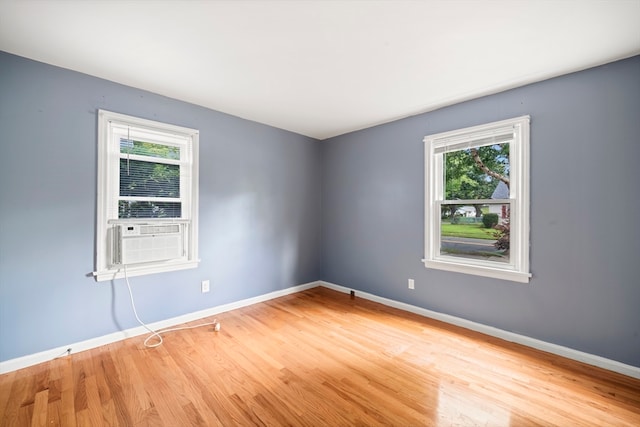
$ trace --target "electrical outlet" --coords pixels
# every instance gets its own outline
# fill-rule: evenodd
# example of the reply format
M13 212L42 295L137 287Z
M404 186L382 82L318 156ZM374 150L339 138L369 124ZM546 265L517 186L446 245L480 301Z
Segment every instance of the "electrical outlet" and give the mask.
M415 289L415 284L414 279L408 279L408 288L411 289Z
M203 280L201 283L201 291L202 293L206 293L210 291L210 281L208 280Z

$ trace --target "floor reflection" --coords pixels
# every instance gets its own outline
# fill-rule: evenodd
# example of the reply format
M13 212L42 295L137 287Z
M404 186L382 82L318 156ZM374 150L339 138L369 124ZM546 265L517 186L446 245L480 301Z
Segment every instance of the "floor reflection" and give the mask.
M437 427L466 426L510 427L511 417L510 411L469 391L465 385L440 383L438 391L437 422Z

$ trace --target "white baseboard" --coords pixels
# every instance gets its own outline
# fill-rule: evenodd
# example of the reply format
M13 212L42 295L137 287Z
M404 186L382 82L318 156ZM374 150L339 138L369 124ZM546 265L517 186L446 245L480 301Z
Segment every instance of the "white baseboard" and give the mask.
M71 349L70 353L76 353L133 337L150 333L143 326L133 328L79 342L25 356L0 362L0 374L9 372L52 360L58 357L67 355L67 350ZM148 325L151 329L156 330L162 329L216 315L225 312L295 293L320 286L321 282L316 281L276 291L231 303L218 306L153 323Z
M640 379L640 367L625 364L620 362L540 340L460 318L374 295L324 281L319 281L321 286L348 294L353 290L358 297L362 298L437 320L482 333L508 341L520 344L550 353L622 374L635 378Z
M341 292L348 293L353 290L357 293L358 297L468 329L568 358L635 378L640 379L640 368L602 357L525 336L467 320L404 303L323 281L316 281L223 305L157 322L148 325L151 329L158 330L216 315L221 313L321 286ZM76 353L148 333L144 327L140 326L106 335L6 361L0 362L0 374L10 372L54 359L67 354L67 349L71 349L71 353Z

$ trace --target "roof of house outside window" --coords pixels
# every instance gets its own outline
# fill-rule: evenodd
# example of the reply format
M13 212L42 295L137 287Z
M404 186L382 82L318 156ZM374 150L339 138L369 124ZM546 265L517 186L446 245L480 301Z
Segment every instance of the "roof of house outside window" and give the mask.
M498 183L494 191L491 196L492 199L508 199L509 197L509 189L506 184L502 181L498 181Z

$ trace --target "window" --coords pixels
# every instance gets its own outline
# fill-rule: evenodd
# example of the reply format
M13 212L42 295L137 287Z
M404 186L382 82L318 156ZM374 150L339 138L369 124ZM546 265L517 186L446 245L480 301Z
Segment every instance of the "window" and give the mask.
M172 242L173 247L164 250L168 259L157 260L152 256L136 256L137 262L127 266L127 274L132 276L197 267L198 151L198 131L195 130L100 110L98 116L98 179L96 257L96 280L108 280L123 276L123 257L118 257L118 242L122 235L121 227L126 226L130 234L142 231L154 236L160 232L168 233L156 242Z
M425 137L425 267L528 283L530 277L529 268L529 115L517 118L433 135Z

